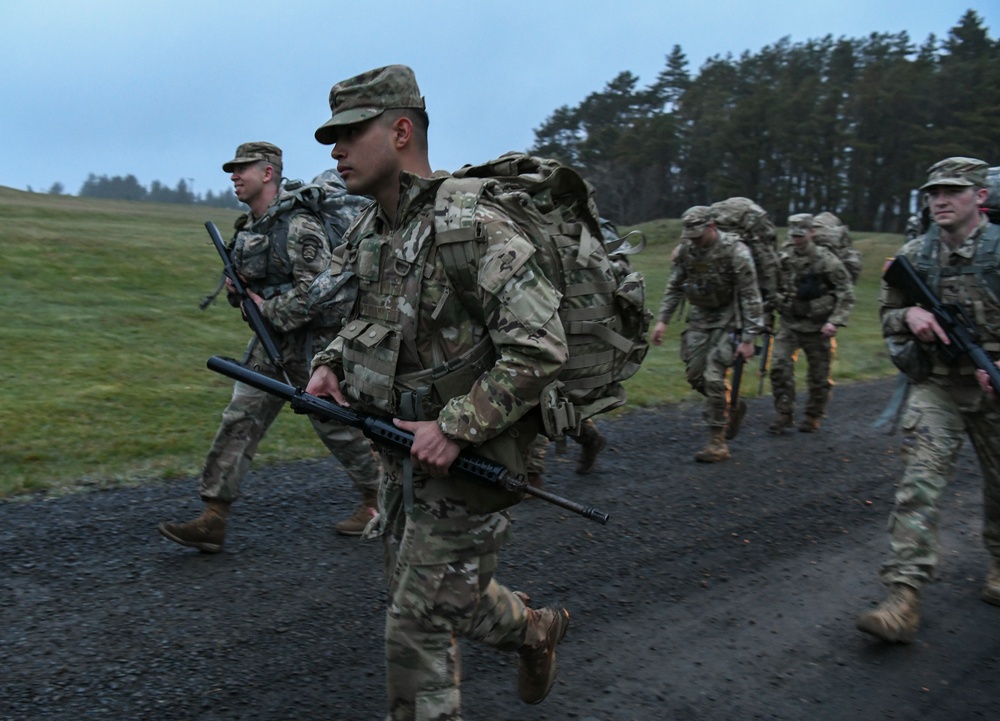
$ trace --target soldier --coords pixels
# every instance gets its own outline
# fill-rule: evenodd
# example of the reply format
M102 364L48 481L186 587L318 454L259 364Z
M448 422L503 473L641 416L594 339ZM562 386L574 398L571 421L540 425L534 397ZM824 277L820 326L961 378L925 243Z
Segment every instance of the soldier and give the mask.
M270 143L254 142L239 145L235 157L221 167L231 175L237 199L248 205L251 212L238 220L232 253L233 265L272 330L291 383L303 386L308 380L309 363L314 350L324 348L340 327L324 325L307 301L309 287L316 275L330 266L333 244L341 239L328 239L319 218L298 207L271 219L266 212L278 199L281 186L282 155L280 149ZM231 503L239 496L241 481L251 465L255 450L285 403L274 396L237 381L203 468L200 493L206 507L200 516L186 523L161 522L157 530L171 541L209 553L222 551ZM359 430L331 422L311 421L318 436L343 465L362 499L352 516L334 525L336 530L343 535L359 535L374 512L381 472L369 442ZM249 364L274 377L281 377L255 337L248 347ZM345 204L343 213L357 213L357 205ZM231 304L238 307L240 302L229 287Z
M938 506L966 436L970 437L982 471L984 504L983 541L993 560L981 594L987 602L1000 606L1000 435L1000 405L977 383L975 367L966 356L950 366L928 350L933 342L948 343L947 336L933 315L919 306L909 305L902 293L883 284L880 301L882 328L892 350L910 348L896 361L910 378L911 388L901 423L907 438L905 467L889 522L891 554L881 569L881 578L889 590L889 597L875 609L861 614L857 628L887 642L913 642L920 622L919 590L934 578L939 558ZM995 361L1000 355L1000 278L997 274L1000 227L991 224L980 208L987 198L987 163L974 158L950 157L931 166L927 182L919 189L925 193L933 222L925 234L905 244L897 255L907 257L931 289L946 303L957 304L976 320L983 348Z
M816 432L829 400L831 383L830 378L831 341L839 328L846 325L854 303L854 293L849 274L841 261L832 252L812 242L815 231L813 215L803 213L790 216L788 222L790 241L780 254L778 307L781 323L774 344L770 376L777 417L767 430L778 436L792 424L795 400L794 356L800 347L804 352L808 363L808 395L804 419L798 428L802 432Z
M330 95L331 117L315 134L318 141L329 146L350 192L373 196L377 202L361 214L347 235L348 256L360 282L356 313L333 344L315 358L308 391L369 412L394 417L396 425L415 436L409 457L381 453L387 474L380 492L380 513L369 532L383 537L388 585L385 638L389 720L460 719L459 635L520 655L518 691L524 703L541 703L555 682L557 646L568 628L569 615L563 608L528 608L523 597L495 580L498 549L512 534L507 509L520 495L456 478L449 469L463 447L475 443L478 451L523 474L528 450L540 429L541 418L536 408L542 389L556 378L569 353L558 313L559 294L537 264L532 245L499 207L484 196L474 203L478 233L465 241L471 272L458 281L450 277L435 230L437 194L448 173L431 171L428 156L426 110L412 70L397 64L372 70L333 85ZM450 199L449 212L457 211L464 195Z
M755 354L754 340L763 331L761 298L750 251L735 235L720 232L716 227L712 210L705 206L694 206L683 213L681 240L652 335L653 345L660 345L666 328L682 300L690 302L688 325L681 336L681 357L685 364L687 379L693 389L706 396L705 420L709 433L708 444L693 457L700 462L717 462L731 458L726 439L735 437L746 410L746 403L741 400L737 409L730 415L730 390L726 374L738 356L748 361Z
M849 228L835 215L827 210L814 216L814 243L831 251L844 265L850 277L852 284L856 284L862 269L861 255L853 246Z

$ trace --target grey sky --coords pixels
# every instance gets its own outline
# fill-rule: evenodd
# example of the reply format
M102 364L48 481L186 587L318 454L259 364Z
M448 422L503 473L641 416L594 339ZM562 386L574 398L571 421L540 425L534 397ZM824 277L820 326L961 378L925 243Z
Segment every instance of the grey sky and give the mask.
M0 185L44 192L57 180L75 194L88 175L135 175L144 186L156 179L172 187L183 177L200 193L230 187L221 165L243 140L268 140L284 148L286 176L307 178L332 165L327 148L313 140L313 131L329 117L328 92L332 83L381 64L404 63L414 67L431 116L431 160L435 168L449 169L532 145L535 130L558 106L575 105L626 69L637 75L644 86L654 81L675 43L687 54L692 74L712 55L752 53L787 36L794 44L825 36L859 38L874 32L907 32L917 45L932 33L943 39L967 9L977 10L993 38L1000 36L1000 3L996 0L842 0L835 2L796 0L716 0L710 3L669 0L522 0L328 1L194 0L0 0L5 40L0 46L0 134L5 146Z

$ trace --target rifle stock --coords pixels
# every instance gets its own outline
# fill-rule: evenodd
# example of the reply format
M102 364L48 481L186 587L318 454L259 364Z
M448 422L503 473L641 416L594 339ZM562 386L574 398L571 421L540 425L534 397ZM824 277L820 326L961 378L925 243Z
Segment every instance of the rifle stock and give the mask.
M225 276L229 279L240 298L240 306L246 320L254 332L273 364L284 373L285 369L284 363L281 353L271 335L265 320L256 304L250 296L233 266L229 252L219 231L213 222L207 221L205 226L223 262Z
M209 369L281 398L288 402L296 413L311 415L360 429L375 445L384 450L408 455L413 444L413 435L399 428L389 420L364 414L321 398L252 370L231 359L213 356L206 362ZM506 466L465 449L456 460L451 469L455 474L470 480L494 485L509 491L527 493L602 524L607 524L609 514L529 485L524 478L512 475Z
M994 392L1000 397L1000 369L978 343L978 330L959 305L944 304L918 273L906 256L897 256L884 272L883 278L888 285L903 292L910 301L931 312L950 340L950 346L939 342L937 346L939 355L947 364L953 364L961 354L967 355L976 367L986 372Z

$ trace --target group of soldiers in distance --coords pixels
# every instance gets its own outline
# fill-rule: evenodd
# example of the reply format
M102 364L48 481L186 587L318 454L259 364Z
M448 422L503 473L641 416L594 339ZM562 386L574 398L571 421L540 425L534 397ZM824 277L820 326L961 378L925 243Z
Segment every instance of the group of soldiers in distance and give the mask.
M690 207L682 216L681 241L672 255L673 264L651 339L658 346L672 317L686 313L686 327L681 334L680 352L689 385L707 398L703 417L708 430L707 444L693 456L698 462L720 462L732 457L727 442L737 436L748 406L739 396L740 373L733 373L733 386L727 376L730 368L740 369L758 353L770 354L770 376L776 416L767 429L778 436L794 425L796 391L794 365L800 348L808 362L807 398L798 431L816 433L825 413L831 390L830 367L838 329L846 325L855 301L854 284L861 270L860 256L852 246L849 229L831 212L794 214L788 218L788 239L778 248L776 227L764 209L748 198L733 197L708 206Z

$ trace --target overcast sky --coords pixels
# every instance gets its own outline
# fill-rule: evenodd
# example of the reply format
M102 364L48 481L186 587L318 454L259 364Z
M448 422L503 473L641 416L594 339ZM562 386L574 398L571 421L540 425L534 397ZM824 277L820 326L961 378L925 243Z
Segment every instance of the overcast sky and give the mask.
M267 140L283 147L286 177L309 178L332 165L328 148L315 142L312 132L329 117L328 95L331 84L376 66L401 62L414 68L431 117L431 162L436 169L451 169L533 145L534 131L561 105L575 105L626 69L639 77L641 87L653 83L673 45L681 45L693 76L710 56L754 52L787 36L793 44L829 36L861 39L874 32L907 32L917 45L933 34L943 39L968 8L979 12L992 39L1000 36L1000 0L717 0L710 2L675 0L501 0L366 0L350 3L339 0L0 0L4 40L0 45L0 185L46 192L56 180L75 195L89 173L109 176L134 174L145 187L156 179L172 187L184 177L197 193L230 187L221 166L244 140Z

